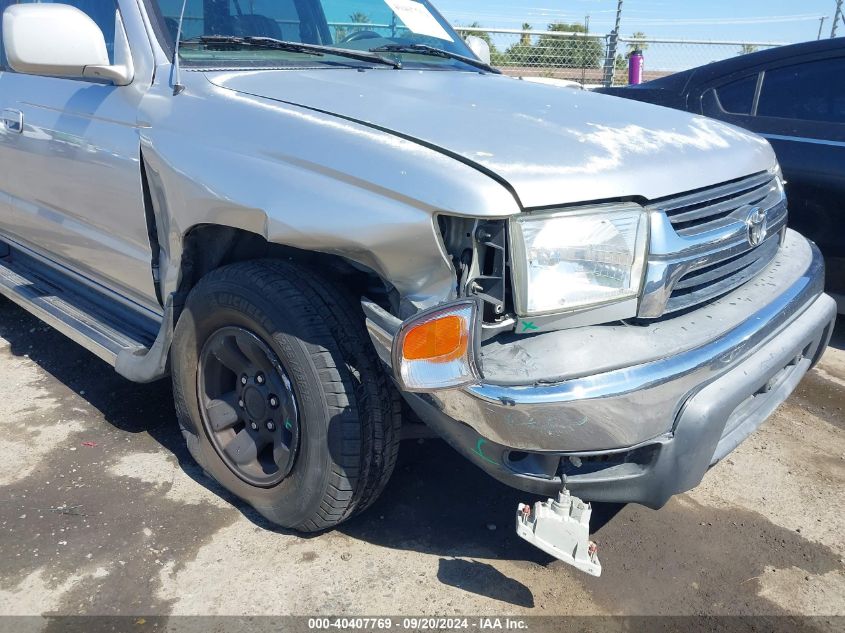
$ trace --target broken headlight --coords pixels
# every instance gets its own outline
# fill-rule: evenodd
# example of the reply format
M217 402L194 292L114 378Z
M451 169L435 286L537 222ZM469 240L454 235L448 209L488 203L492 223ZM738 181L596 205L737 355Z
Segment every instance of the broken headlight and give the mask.
M529 213L513 219L511 233L516 307L518 314L525 316L547 314L584 309L636 298L640 293L647 253L648 217L644 209L632 202L565 211Z

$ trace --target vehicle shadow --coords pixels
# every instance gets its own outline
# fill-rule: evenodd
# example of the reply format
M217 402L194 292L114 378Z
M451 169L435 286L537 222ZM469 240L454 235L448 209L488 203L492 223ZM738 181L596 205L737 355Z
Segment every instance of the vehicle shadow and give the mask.
M345 534L389 548L414 550L446 557L469 557L489 559L516 559L546 565L556 560L522 540L515 534L515 517L518 504L536 501L539 497L513 489L498 482L473 465L440 440L403 442L398 463L390 483L382 496L368 512L338 527ZM611 504L596 504L591 525L598 533L624 506Z
M471 559L522 561L547 566L555 560L517 537L513 526L518 502L533 502L536 497L513 490L489 477L438 439L403 441L396 470L382 497L366 512L341 525L337 531L352 538L389 548L409 550L441 557L437 578L444 584L520 606L533 607L532 592L519 581L509 578L486 562ZM102 419L120 432L147 435L177 458L180 469L190 478L229 503L256 527L280 533L291 533L272 524L205 475L188 452L177 424L169 380L143 385L132 383L117 375L109 365L5 299L0 299L0 336L9 342L12 355L28 358L60 384L86 401ZM613 518L622 506L600 505L594 509L593 528L598 531ZM320 537L316 533L302 538Z
M131 434L146 434L175 457L181 470L191 479L234 506L247 518L260 527L273 528L263 517L207 476L191 456L180 431L175 411L170 380L164 379L148 384L133 383L118 375L112 367L88 351L5 298L0 297L0 337L9 342L11 354L18 357L26 357L66 388L74 392L97 412L104 421L120 432Z

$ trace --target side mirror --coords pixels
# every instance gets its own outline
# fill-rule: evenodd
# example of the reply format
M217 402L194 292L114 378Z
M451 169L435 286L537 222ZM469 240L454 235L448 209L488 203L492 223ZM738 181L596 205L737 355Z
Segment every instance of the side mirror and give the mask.
M89 16L77 8L62 4L40 4L20 4L9 6L3 14L2 27L6 56L9 64L13 70L20 73L66 77L83 77L109 80L116 85L128 85L133 79L134 71L130 63L122 65L111 65L103 32ZM120 24L121 36L125 37Z
M491 53L489 44L482 38L472 35L467 36L465 41L472 52L483 62L489 65L491 62Z

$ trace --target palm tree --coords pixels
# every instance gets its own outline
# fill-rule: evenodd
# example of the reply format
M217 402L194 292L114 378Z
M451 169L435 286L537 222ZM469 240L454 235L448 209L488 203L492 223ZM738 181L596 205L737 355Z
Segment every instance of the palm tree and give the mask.
M640 31L636 31L631 37L633 41L628 44L628 54L630 57L630 54L637 50L643 52L648 49L649 45L643 40L646 40L647 36L644 32Z
M355 12L349 16L350 22L357 24L369 24L370 20L369 16L362 12ZM362 27L352 27L347 30L342 27L338 27L338 39L340 40L352 33L355 33L364 30ZM343 33L340 33L342 29Z
M531 46L531 38L530 34L529 34L524 31L531 31L533 26L528 23L522 23L522 30L523 32L520 37L520 46Z

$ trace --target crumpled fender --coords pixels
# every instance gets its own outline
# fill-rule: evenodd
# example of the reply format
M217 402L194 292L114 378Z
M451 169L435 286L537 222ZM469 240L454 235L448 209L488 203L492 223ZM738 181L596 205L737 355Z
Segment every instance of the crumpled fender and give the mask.
M217 224L254 232L273 243L338 255L373 270L419 309L454 297L455 280L451 262L442 248L435 216L440 213L482 217L505 217L522 211L511 193L501 184L473 168L429 148L361 124L261 98L246 96L211 85L200 73L185 73L186 92L176 97L164 86L155 87L143 101L142 111L150 125L142 129L141 142L163 256L161 265L164 294L176 291L184 236L198 224Z

